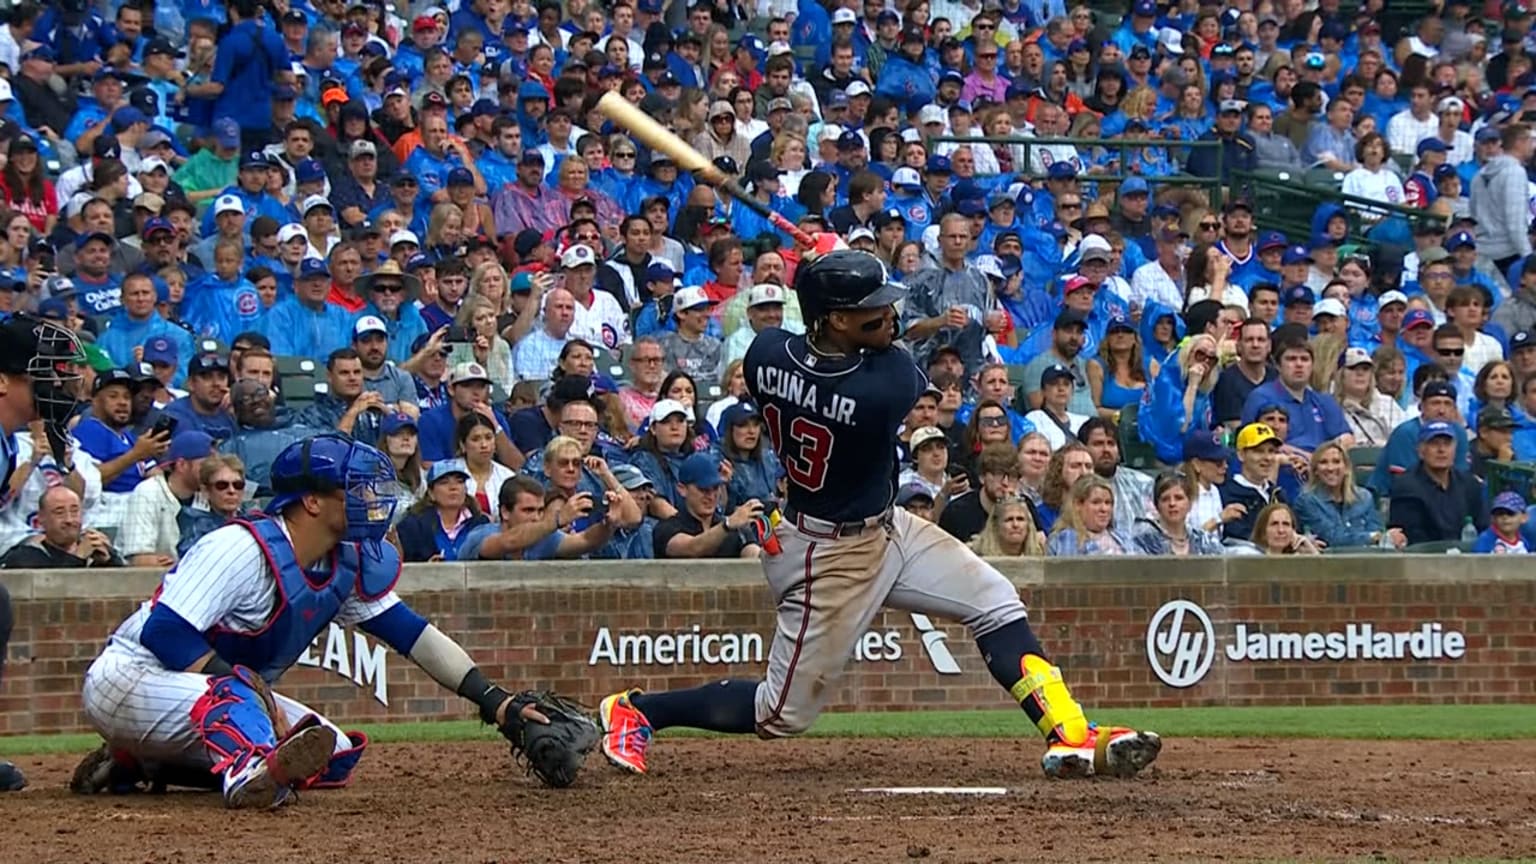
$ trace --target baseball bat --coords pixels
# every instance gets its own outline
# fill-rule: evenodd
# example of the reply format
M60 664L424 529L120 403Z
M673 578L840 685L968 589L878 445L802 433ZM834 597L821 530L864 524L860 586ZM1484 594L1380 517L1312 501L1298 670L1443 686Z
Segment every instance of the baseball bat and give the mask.
M777 228L790 236L798 243L810 249L819 247L816 238L747 193L700 152L614 91L609 91L601 97L595 107L597 111L638 139L652 150L667 155L682 169L689 171L699 180L720 189L750 209L767 219Z

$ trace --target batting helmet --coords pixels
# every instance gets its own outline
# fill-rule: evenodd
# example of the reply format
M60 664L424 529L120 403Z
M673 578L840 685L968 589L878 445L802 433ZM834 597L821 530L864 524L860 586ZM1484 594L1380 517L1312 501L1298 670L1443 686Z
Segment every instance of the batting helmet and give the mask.
M270 471L270 485L276 493L266 510L277 514L305 495L341 491L345 492L347 526L344 539L356 542L381 540L389 529L396 502L395 496L386 489L397 478L391 460L378 450L339 434L325 433L288 445L273 462Z
M890 279L885 265L872 254L858 250L841 249L829 252L800 267L795 276L794 286L804 318L808 321L817 321L836 309L873 309L892 305L906 295L905 288Z
M81 395L83 366L86 362L83 348L74 333L60 324L19 313L0 326L0 372L28 376L31 382L34 406L38 418L50 424L63 424L71 416Z

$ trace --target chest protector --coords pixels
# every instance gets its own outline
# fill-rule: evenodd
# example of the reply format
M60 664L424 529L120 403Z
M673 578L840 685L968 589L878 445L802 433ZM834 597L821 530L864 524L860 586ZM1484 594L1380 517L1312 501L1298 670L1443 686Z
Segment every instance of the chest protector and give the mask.
M377 600L392 591L402 569L397 550L390 543L340 543L325 563L307 570L296 559L293 546L277 522L263 519L254 521L235 521L255 537L276 584L277 594L274 611L260 629L246 634L216 626L207 634L218 655L231 664L250 667L269 681L274 681L297 661L315 638L323 633L349 598L355 596L364 601Z

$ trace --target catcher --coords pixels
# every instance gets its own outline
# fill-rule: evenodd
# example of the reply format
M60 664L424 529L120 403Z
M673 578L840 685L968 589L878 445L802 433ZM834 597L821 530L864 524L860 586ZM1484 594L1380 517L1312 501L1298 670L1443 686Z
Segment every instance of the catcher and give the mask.
M575 705L533 693L512 694L488 680L463 648L400 600L393 590L401 569L398 554L383 538L396 502L384 492L395 478L390 460L379 451L336 434L324 434L288 446L273 463L271 517L227 525L205 536L164 579L158 591L120 626L86 674L83 695L85 712L107 743L78 766L71 787L81 793L136 790L141 784L219 787L230 808L274 808L292 800L294 788L345 786L369 742L361 732L346 733L299 703L269 689L331 622L359 627L407 657L432 678L478 706L482 721L496 726L534 773L551 786L569 786L598 737L594 725Z

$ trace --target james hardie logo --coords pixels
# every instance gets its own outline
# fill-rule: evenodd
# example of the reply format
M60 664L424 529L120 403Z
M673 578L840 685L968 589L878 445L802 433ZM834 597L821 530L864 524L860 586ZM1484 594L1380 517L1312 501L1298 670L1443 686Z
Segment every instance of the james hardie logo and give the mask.
M1146 634L1146 651L1149 662L1156 676L1171 688L1187 688L1197 684L1209 671L1215 652L1215 634L1211 620L1200 605L1181 599L1167 602L1151 617Z
M961 670L946 645L947 634L935 628L928 616L918 613L911 613L911 619L915 628L920 635L922 644L936 672L945 675L960 674Z

